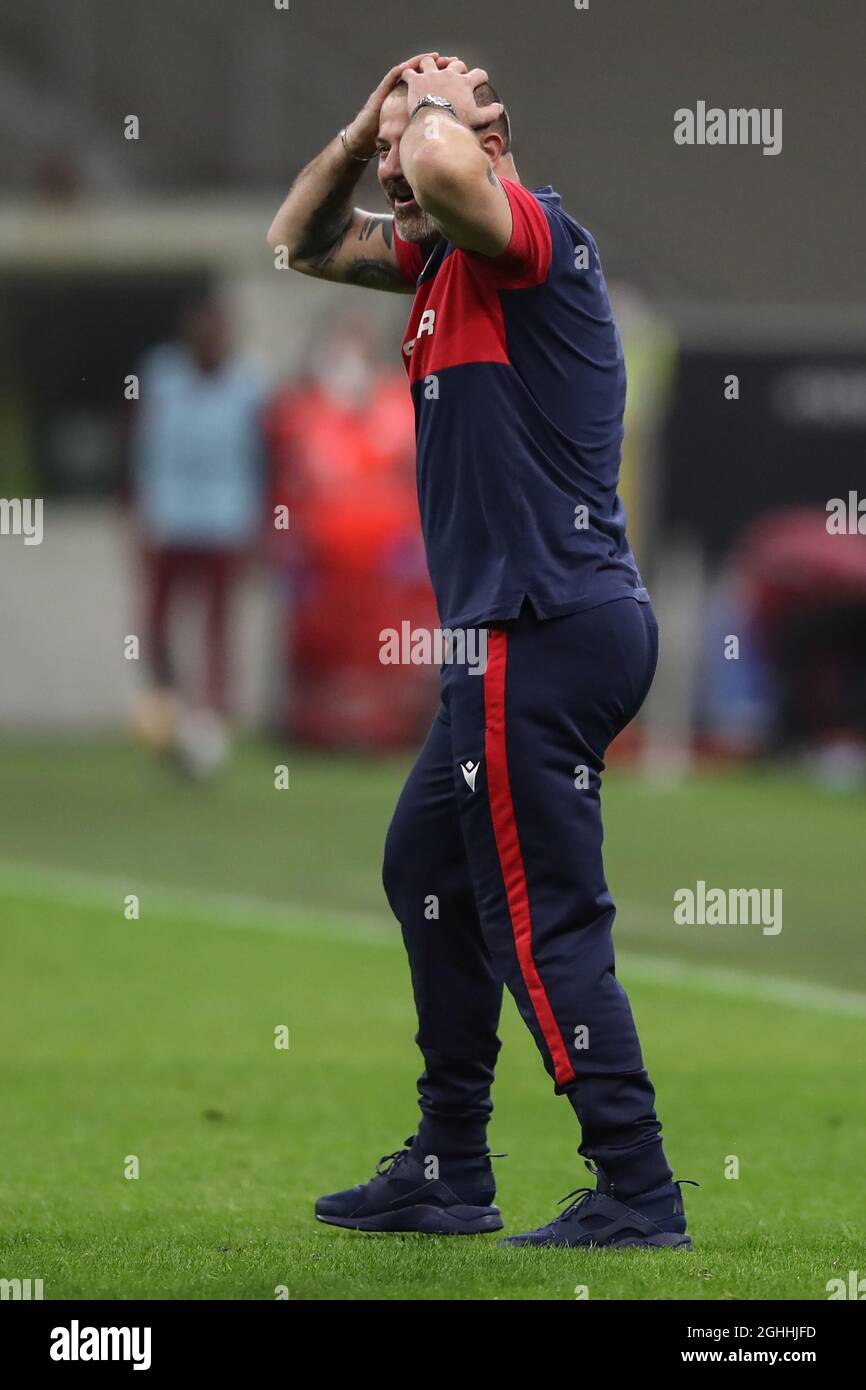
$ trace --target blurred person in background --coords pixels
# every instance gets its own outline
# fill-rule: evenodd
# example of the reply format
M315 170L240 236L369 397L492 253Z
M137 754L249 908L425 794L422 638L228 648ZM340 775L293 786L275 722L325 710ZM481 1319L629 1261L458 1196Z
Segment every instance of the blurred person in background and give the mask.
M377 339L368 325L356 318L340 316L325 323L314 336L304 377L280 391L270 405L268 426L274 506L287 508L291 526L272 531L271 552L287 596L284 608L286 667L292 674L280 687L291 694L279 723L298 740L309 744L363 748L397 746L415 739L428 721L435 702L435 681L428 666L405 666L396 671L380 662L380 632L408 621L414 628L435 629L436 611L419 531L414 462L414 416L401 371L380 366Z
M228 716L230 705L230 614L243 563L261 531L264 481L263 407L267 385L258 366L234 352L225 310L210 294L188 304L181 316L178 339L154 347L139 368L140 394L132 431L133 504L141 545L145 612L144 653L153 686L139 704L136 721L140 734L154 747L173 750L179 765L193 775L208 775L224 762L229 750ZM184 690L174 623L178 599L188 595L195 600L195 634L203 643L196 676Z
M866 535L854 530L837 533L828 522L827 512L814 508L793 508L763 516L746 528L731 559L740 594L740 604L769 677L773 693L771 719L767 739L769 752L799 756L818 781L838 790L866 784Z

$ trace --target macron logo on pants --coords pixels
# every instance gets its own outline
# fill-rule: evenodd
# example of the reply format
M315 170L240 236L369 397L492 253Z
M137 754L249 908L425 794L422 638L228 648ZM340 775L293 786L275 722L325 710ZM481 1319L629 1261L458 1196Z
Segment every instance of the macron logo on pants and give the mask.
M472 792L476 790L475 784L478 769L480 764L471 760L466 761L468 762L460 764L464 779Z

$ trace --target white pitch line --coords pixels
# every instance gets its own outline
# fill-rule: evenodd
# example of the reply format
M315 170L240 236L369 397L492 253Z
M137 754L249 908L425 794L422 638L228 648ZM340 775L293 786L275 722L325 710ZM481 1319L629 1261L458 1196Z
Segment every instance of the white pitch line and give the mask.
M81 906L111 907L120 910L124 898L133 892L146 899L147 909L161 916L180 915L221 926L271 930L282 934L327 936L331 939L389 945L400 940L399 927L387 914L313 906L290 901L280 902L248 895L199 892L144 880L137 876L101 875L0 860L0 891L4 886L28 896L52 897ZM319 928L321 923L327 923L326 931Z
M702 966L666 957L637 954L625 951L622 958L622 970L618 962L617 973L652 982L703 990L709 993L856 1017L866 1017L866 994L782 976L758 974L753 975L739 969L720 966Z
M396 947L400 940L399 929L387 914L322 907L288 901L281 903L246 895L201 893L143 881L132 875L123 878L0 860L0 887L32 897L52 898L81 906L120 909L124 896L137 892L146 902L146 911L162 916L187 916L203 923L223 927L265 930L291 936ZM618 973L639 980L720 995L849 1016L866 1017L866 993L774 975L754 975L743 970L712 965L698 965L673 958L624 950L619 954ZM631 904L619 910L632 920L654 920L653 915Z

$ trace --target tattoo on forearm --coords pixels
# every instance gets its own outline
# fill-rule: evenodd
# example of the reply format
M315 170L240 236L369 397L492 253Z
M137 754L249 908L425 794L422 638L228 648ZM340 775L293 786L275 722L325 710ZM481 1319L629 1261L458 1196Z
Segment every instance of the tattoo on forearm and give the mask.
M310 217L298 249L298 257L321 269L330 263L338 252L351 226L353 214L352 208L347 205L343 191L334 191L328 195Z
M335 178L334 183L308 218L297 253L300 258L316 265L326 265L337 253L351 226L353 217L353 195L364 166L356 165L340 171Z
M387 214L369 215L363 223L359 232L359 240L364 241L369 240L375 232L377 228L381 228L383 238L387 247L391 249L393 242L393 217Z
M334 263L351 233L354 214L352 207L347 205L345 190L339 189L329 194L310 217L297 255L318 271L324 271ZM346 269L346 277L350 282L377 288L392 288L403 284L402 277L396 267L388 262L357 257ZM379 230L385 246L390 252L393 246L393 217L388 214L371 214L364 219L357 233L358 242L370 242Z
M369 288L406 291L406 284L399 270L393 263L386 261L377 261L359 258L353 261L346 269L346 279L349 283Z

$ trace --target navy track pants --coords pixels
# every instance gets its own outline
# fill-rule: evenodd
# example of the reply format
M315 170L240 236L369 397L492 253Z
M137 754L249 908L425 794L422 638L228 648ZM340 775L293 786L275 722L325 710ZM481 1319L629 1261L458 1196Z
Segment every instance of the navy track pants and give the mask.
M511 992L559 1092L567 1095L582 1126L580 1153L601 1165L623 1195L649 1189L669 1179L654 1102L627 996L615 976L611 931L615 912L603 868L600 784L606 748L643 704L654 674L658 649L658 628L650 604L625 597L563 618L539 620L526 606L518 620L489 628L486 668L482 677L465 664L443 665L441 707L398 801L386 840L383 882L408 952L419 1024L417 1039L425 1064L418 1085L422 1115L418 1141L427 1153L465 1155L485 1153L503 985Z

